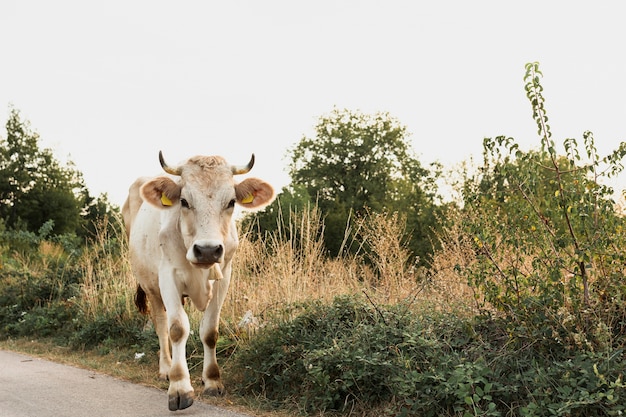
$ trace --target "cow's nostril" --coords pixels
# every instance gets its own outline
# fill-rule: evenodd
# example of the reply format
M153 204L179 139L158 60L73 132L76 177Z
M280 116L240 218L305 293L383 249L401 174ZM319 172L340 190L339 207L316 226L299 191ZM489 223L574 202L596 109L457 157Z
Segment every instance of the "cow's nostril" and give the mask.
M193 253L195 258L198 263L215 263L220 261L223 255L224 251L223 245L206 245L194 244L193 249Z

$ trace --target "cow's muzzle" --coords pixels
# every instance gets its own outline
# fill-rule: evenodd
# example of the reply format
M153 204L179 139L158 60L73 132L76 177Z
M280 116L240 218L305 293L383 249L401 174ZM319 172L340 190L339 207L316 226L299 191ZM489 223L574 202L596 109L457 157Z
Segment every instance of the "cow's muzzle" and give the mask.
M198 266L205 267L209 267L216 263L223 261L224 251L224 246L220 243L208 241L199 241L194 243L189 254L188 259L189 261Z

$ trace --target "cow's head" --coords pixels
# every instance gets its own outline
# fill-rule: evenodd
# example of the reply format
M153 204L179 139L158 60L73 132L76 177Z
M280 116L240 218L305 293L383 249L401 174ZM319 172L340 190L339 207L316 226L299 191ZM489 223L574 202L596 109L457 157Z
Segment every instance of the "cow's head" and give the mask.
M161 240L181 237L186 251L186 259L196 267L206 268L230 258L237 245L236 230L233 226L232 219L235 203L248 210L259 210L272 202L275 195L272 186L262 180L255 178L248 178L239 183L235 183L234 175L248 173L254 164L254 153L246 166L231 166L220 156L196 156L191 158L184 164L174 167L167 165L160 151L159 158L161 165L166 172L180 178L176 179L166 176L156 177L144 184L140 191L143 200L160 209L172 211L172 216L167 216L168 222L176 222L161 228Z

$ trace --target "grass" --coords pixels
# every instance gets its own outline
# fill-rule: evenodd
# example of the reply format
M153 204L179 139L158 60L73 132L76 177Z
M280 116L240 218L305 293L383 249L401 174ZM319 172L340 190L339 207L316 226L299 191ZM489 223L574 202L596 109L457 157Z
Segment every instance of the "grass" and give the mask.
M404 221L397 215L373 214L353 225L361 240L343 243L360 247L353 255L330 259L323 254L321 214L313 208L282 220L278 231L260 240L252 239L251 231L243 230L233 269L233 279L222 314L218 354L229 396L204 400L214 405L261 416L280 417L296 413L320 416L335 414L370 417L384 415L427 415L436 411L440 415L539 415L549 407L565 410L563 415L591 415L584 409L620 411L619 399L626 397L620 375L624 372L621 353L577 352L553 339L520 340L505 320L483 318L485 302L461 273L477 261L471 241L463 237L462 220L452 218L429 267L418 268L408 262L409 252L396 238L403 233ZM0 305L13 319L2 323L9 336L0 341L0 347L109 374L118 378L165 390L168 384L157 379L157 340L147 318L138 314L132 302L136 286L128 264L124 235L100 235L82 253L69 255L54 243L41 244L36 256L6 257L0 270ZM197 331L201 315L187 303L192 329L187 348L193 386L201 387L202 346ZM561 400L572 396L572 387L584 383L589 395L574 402ZM255 317L248 326L239 325L245 315ZM49 337L32 339L44 329ZM30 292L23 291L25 276ZM146 353L137 361L134 353Z
M221 337L218 346L225 378L229 377L230 355L246 344L255 328L276 320L288 320L284 307L317 299L329 304L336 296L348 294L366 294L372 303L386 303L415 298L426 293L414 273L402 262L409 257L406 249L400 246L385 249L393 258L379 258L374 266L363 261L364 254L338 259L328 259L323 253L321 213L316 209L293 214L280 225L279 230L263 242L249 238L250 231L243 231L240 246L234 261L233 279L222 314ZM15 257L5 265L4 273L14 268L28 270L35 278L47 272L58 280L50 285L61 288L68 286L63 277L71 264L72 275L79 276L77 288L65 302L80 319L82 324L65 343L62 337L35 339L28 335L30 329L0 342L0 347L90 369L134 382L166 390L167 384L156 379L158 344L147 319L137 315L133 301L136 284L128 263L126 239L122 232L110 236L104 231L124 229L100 227L101 233L79 254L68 255L58 243L42 242L37 257L29 256ZM193 333L188 343L190 368L195 386L200 386L202 350L197 331L202 315L187 303ZM360 224L362 235L371 239L387 230L389 243L401 232L402 222L376 215L371 225ZM232 397L223 401L214 399L220 406L233 406L234 401L245 408L274 415L278 412L261 411L254 398ZM256 326L243 328L238 325L246 313L254 315ZM147 328L121 334L115 329L133 327L137 320L143 321ZM136 361L133 354L139 351L147 354L141 361ZM394 278L388 280L379 278L392 270ZM51 299L42 303L49 308Z

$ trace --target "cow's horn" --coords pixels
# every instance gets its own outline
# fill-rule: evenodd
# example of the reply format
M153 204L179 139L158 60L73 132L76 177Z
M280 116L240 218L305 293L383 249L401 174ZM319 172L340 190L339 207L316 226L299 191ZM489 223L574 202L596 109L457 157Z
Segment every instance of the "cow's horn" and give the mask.
M254 165L255 160L255 156L253 152L250 160L247 165L243 166L232 166L232 171L233 175L245 174L246 173L250 171Z
M173 175L180 176L182 171L180 167L177 167L173 168L168 166L165 162L162 153L162 151L159 151L159 161L161 165L165 172L166 172Z

